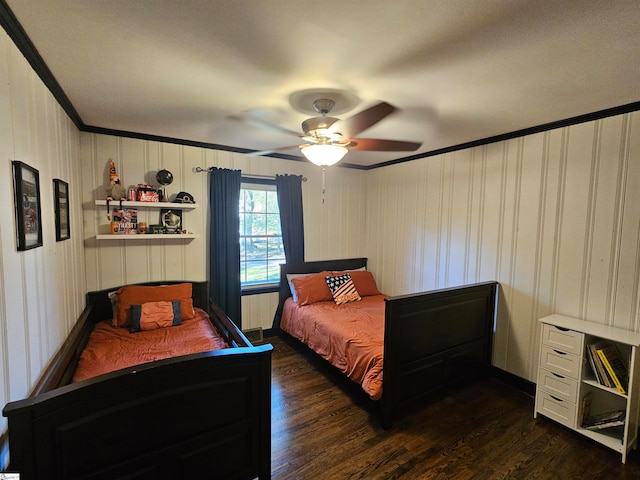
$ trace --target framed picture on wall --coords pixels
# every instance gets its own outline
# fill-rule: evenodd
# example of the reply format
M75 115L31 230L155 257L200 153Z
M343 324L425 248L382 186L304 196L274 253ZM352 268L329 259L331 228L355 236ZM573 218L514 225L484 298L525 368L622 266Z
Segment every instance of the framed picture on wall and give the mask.
M69 188L67 183L59 179L54 179L54 206L56 230L56 241L62 241L70 238L69 195Z
M160 223L163 227L165 233L175 234L176 233L180 233L183 228L182 219L182 209L170 209L164 208L160 210Z
M42 230L41 201L39 183L39 171L20 161L12 161L13 171L14 188L17 243L18 252L42 246Z

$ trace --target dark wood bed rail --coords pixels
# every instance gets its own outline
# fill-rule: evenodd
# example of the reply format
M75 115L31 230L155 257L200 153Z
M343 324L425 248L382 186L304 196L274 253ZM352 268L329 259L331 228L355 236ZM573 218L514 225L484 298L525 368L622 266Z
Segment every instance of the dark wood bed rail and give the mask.
M426 398L439 389L490 374L493 334L497 303L498 283L493 281L386 298L385 304L384 358L383 375L383 394L380 401L381 423L384 428L390 428L395 414L406 406ZM286 264L281 265L279 303L274 320L274 328L279 329L283 304L292 295L285 275L326 271L355 270L367 266L367 258L354 258Z
M19 471L22 479L72 480L178 478L200 478L269 479L271 466L271 345L253 346L220 308L208 299L206 282L193 282L194 305L208 311L215 326L233 348L182 356L136 366L79 382L69 383L81 352L95 322L112 318L112 306L108 294L116 288L87 293L87 306L30 397L7 404L1 413L9 419L10 471ZM156 285L181 282L154 282L140 285Z

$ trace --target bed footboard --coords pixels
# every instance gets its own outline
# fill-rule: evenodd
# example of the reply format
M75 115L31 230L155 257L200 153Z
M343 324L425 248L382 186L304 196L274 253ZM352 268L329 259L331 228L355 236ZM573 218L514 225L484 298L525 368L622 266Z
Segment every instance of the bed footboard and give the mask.
M270 389L271 345L256 347L229 349L169 359L123 370L63 387L36 397L9 403L2 412L9 418L9 440L11 447L11 469L21 473L21 479L72 480L76 479L239 478L270 478Z
M386 300L385 311L384 378L383 395L381 402L383 427L390 428L395 411L423 398L429 394L447 385L490 374L492 343L498 282L483 283L390 298Z
M22 480L93 480L179 478L269 479L271 451L271 345L253 346L221 309L207 298L207 282L192 282L194 305L209 311L213 325L232 348L175 357L124 369L87 380L69 384L80 354L95 323L113 317L109 294L117 288L88 293L86 307L67 339L29 398L8 403L1 412L7 417L11 471L19 472Z

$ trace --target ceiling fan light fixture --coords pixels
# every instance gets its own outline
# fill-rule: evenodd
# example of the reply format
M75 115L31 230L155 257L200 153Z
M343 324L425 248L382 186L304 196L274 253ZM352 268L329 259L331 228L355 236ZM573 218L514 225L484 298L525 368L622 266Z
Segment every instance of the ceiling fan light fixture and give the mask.
M345 147L337 145L327 144L314 144L302 147L301 150L302 154L311 162L319 166L330 166L335 164L341 160L345 156L348 151Z

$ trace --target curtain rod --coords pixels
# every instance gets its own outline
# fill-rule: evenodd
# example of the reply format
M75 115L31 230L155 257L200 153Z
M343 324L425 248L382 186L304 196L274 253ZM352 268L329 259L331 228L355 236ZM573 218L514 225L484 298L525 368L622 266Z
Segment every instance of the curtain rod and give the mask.
M262 178L266 179L275 180L275 176L266 175L252 174L248 174L242 173L242 177L253 178ZM203 168L199 167L195 167L191 170L195 173L207 172L208 173L211 169L216 167ZM303 176L301 181L306 182L307 178Z

